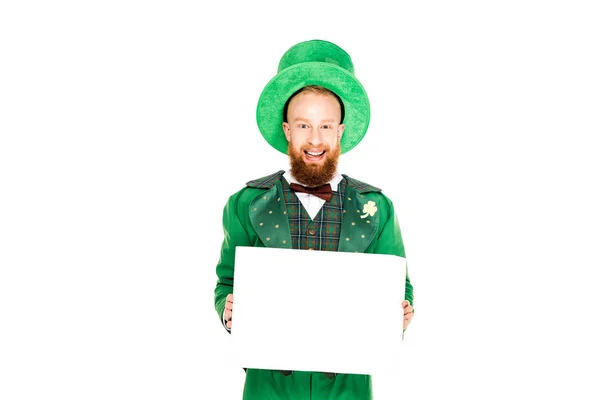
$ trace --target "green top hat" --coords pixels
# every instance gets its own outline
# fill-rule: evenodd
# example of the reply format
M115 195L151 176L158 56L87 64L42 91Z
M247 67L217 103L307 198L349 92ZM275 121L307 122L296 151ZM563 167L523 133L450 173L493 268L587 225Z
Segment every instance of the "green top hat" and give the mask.
M270 145L281 152L287 155L288 144L282 128L284 106L290 96L303 87L310 85L316 85L325 87L339 96L343 103L345 111L344 122L345 128L341 141L341 153L347 152L356 146L363 138L367 130L370 118L370 107L368 98L365 90L354 74L354 67L350 56L338 46L330 42L321 40L312 40L299 43L291 47L282 57L279 64L277 75L270 80L263 90L259 99L257 107L257 121L260 132Z

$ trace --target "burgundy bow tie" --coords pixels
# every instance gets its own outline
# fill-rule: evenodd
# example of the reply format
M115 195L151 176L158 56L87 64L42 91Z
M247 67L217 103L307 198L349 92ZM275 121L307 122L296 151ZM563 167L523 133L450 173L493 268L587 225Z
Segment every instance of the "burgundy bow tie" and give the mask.
M318 197L327 201L331 199L332 195L332 191L331 186L329 183L315 187L308 187L304 186L294 183L290 183L290 187L292 191L312 194Z

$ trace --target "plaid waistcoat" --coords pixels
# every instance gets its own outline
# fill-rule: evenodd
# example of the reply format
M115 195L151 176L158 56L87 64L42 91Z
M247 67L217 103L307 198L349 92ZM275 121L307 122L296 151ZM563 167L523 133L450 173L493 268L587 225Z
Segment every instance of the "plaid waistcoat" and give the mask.
M290 188L289 184L281 175L281 181L290 227L290 229L293 249L315 250L338 251L339 239L341 231L343 208L343 198L347 182L346 179L342 179L337 188L332 188L334 191L331 199L325 203L314 219L311 219L308 213L296 195Z

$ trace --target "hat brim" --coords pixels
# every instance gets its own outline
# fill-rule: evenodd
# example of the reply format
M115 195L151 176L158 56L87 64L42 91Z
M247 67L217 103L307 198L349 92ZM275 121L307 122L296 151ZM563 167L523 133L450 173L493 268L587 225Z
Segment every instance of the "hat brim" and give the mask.
M284 106L290 96L303 87L310 85L322 86L336 93L344 103L345 113L344 122L345 128L340 144L342 153L346 153L357 145L365 135L370 121L370 106L366 92L362 85L353 75L343 68L333 64L324 62L308 62L300 64L296 64L281 71L266 85L262 92L257 105L257 124L262 135L271 146L282 153L287 154L288 144L282 127Z

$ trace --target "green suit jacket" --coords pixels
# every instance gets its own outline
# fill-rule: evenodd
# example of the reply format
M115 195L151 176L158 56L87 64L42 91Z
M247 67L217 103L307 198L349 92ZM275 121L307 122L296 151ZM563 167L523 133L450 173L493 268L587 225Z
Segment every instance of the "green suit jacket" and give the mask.
M292 248L290 228L280 178L284 171L280 171L272 175L249 182L246 187L231 196L224 207L223 217L224 239L216 271L218 279L214 297L216 311L222 320L227 295L233 292L233 283L235 260L235 247L242 246L284 248ZM338 251L397 255L405 258L405 251L398 222L392 202L377 188L343 175L347 182L343 207L342 227ZM312 398L346 400L370 399L371 385L370 377L363 375L339 374L331 380L323 374L297 371L287 377L278 371L248 370L244 391L244 400L275 399L306 399L312 390ZM405 297L413 305L413 289L407 271L406 278Z

